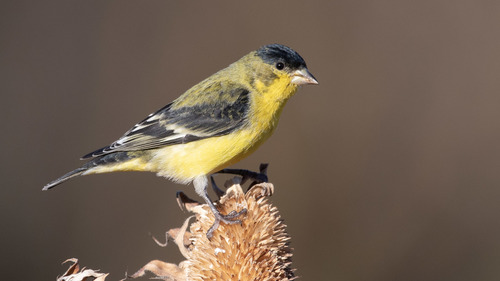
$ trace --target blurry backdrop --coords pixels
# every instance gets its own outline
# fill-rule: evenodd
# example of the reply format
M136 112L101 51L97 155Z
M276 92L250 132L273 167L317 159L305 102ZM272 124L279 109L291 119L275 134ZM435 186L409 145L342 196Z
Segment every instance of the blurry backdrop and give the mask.
M498 280L500 273L500 1L250 1L246 3L223 1L14 1L0 3L0 79L2 134L0 207L2 280L52 280L66 269L59 264L67 258L78 257L83 265L111 273L110 280L117 280L155 258L176 263L182 259L173 245L160 249L150 237L162 238L166 229L179 226L188 215L178 209L174 193L180 189L198 200L191 186L178 185L148 173L119 173L76 178L48 192L40 191L44 184L81 164L79 156L110 143L147 115L165 105L193 85L261 45L277 42L291 46L303 56L321 85L301 88L286 106L277 132L260 150L234 167L256 169L261 162L270 162L269 175L277 190L271 201L278 206L293 239L294 265L301 280Z

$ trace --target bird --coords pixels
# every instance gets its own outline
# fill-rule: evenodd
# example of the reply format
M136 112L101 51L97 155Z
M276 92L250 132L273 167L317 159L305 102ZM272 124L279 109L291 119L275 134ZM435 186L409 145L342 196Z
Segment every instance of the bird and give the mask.
M224 215L219 212L208 195L207 189L209 176L241 160L256 150L263 142L269 138L277 126L282 111L286 103L296 92L300 85L318 84L317 80L308 69L304 60L298 53L289 47L279 44L269 44L249 53L238 60L192 87L173 101L135 125L116 141L107 146L84 155L81 159L88 162L44 186L42 190L47 190L77 176L121 171L148 171L181 184L193 183L196 193L203 198L215 216L214 224L207 234L209 238L220 222L230 224L242 222L236 219L242 212Z

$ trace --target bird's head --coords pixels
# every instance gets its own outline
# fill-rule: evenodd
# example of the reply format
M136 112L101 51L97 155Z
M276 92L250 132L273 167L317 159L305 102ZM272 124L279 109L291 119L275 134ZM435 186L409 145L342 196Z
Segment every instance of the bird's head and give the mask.
M279 44L269 44L271 45L266 45L260 48L256 51L255 55L266 64L267 68L271 69L273 73L279 77L289 78L292 84L296 85L313 84L318 84L318 82L315 78L309 71L303 58L294 50L286 46Z

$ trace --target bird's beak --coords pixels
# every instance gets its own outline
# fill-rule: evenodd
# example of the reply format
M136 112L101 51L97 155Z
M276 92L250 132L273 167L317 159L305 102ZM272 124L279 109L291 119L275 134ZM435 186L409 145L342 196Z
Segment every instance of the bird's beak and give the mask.
M313 75L309 72L307 68L304 67L304 68L297 70L292 74L292 78L291 82L297 85L312 84L319 84L318 82Z

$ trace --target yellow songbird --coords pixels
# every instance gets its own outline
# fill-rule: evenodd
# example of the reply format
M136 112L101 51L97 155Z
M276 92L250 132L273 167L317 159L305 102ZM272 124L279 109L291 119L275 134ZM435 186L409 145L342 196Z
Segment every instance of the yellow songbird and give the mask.
M86 164L47 184L42 190L49 189L75 176L121 171L149 171L183 184L193 183L196 191L206 202L214 213L216 220L215 226L221 221L228 223L239 222L234 214L226 216L219 213L207 194L208 176L237 162L251 153L269 137L276 127L283 108L288 99L296 92L299 85L319 83L308 70L305 62L299 54L290 48L279 44L270 44L250 53L191 88L171 103L151 114L145 119L134 126L119 139L110 145L83 156L82 159L91 159Z

